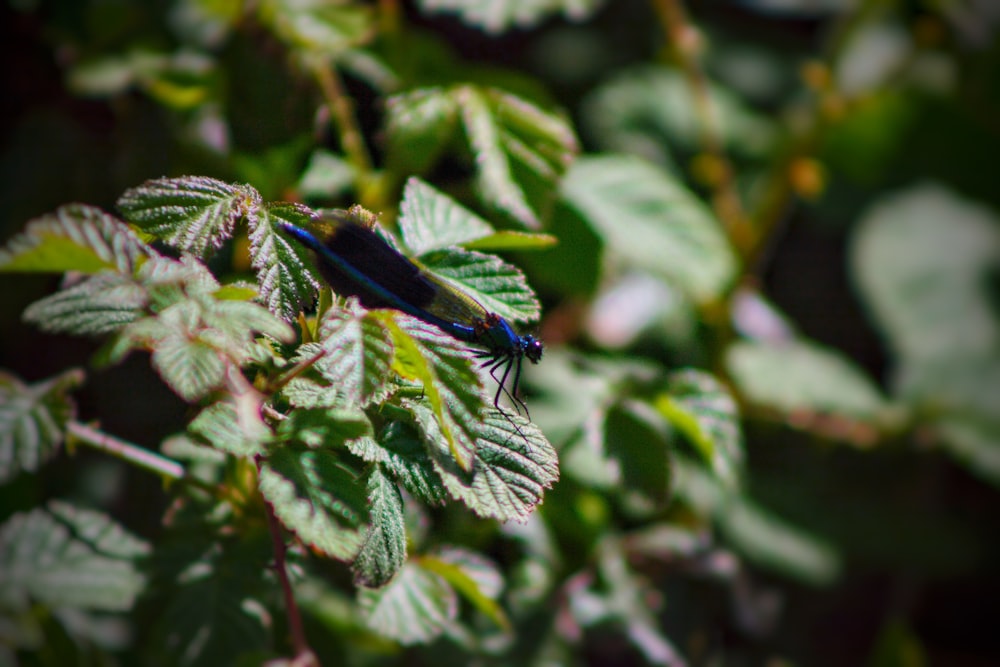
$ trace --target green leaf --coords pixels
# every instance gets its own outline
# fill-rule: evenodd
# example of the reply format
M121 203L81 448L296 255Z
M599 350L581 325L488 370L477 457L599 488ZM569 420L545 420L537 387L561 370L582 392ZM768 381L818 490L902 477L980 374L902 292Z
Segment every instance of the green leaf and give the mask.
M559 473L557 453L536 425L516 415L512 415L509 420L493 409L485 413L472 434L476 437L471 473L456 469L454 462L431 453L436 468L451 495L464 503L480 517L506 521L510 520L525 521L542 500L544 491L558 480ZM414 406L414 414L423 427L428 428L423 406Z
M489 33L498 34L514 28L525 29L537 26L551 15L560 12L569 20L580 21L590 16L602 4L602 0L418 0L422 10L428 12L456 12L462 21L472 26L480 28Z
M212 447L235 455L249 458L263 452L265 446L271 439L271 431L264 422L260 413L260 398L251 394L240 396L230 395L202 410L188 426L188 431Z
M1000 262L1000 219L989 209L960 198L949 191L934 185L921 185L881 200L864 217L852 244L851 257L859 289L873 316L902 365L942 359L969 358L990 358L1000 346L1000 319L997 315L995 297L989 290Z
M742 477L745 457L742 432L740 428L738 407L726 388L712 375L693 369L685 369L670 374L666 392L657 396L654 403L656 408L691 442L722 484L734 490L739 485Z
M736 495L720 486L717 480L707 475L704 470L683 460L679 455L675 460L675 476L677 495L695 508L699 513L712 516L717 523L724 538L739 552L755 563L781 574L793 577L814 585L829 584L838 575L841 565L836 549L822 538L771 513L743 495Z
M251 221L251 261L259 282L261 297L269 311L287 321L294 319L302 306L313 299L322 282L315 270L313 261L306 249L299 244L290 242L284 234L277 231L276 224L282 222L308 227L312 219L311 211L302 205L282 203L269 205L261 210L259 217Z
M503 578L496 565L478 553L458 548L448 548L437 554L421 556L419 562L422 567L441 576L479 611L492 620L498 627L507 632L512 630L510 621L497 600L503 588Z
M731 345L726 356L726 367L739 391L753 404L774 409L786 417L801 413L824 414L844 417L874 424L884 417L887 405L879 390L863 371L842 355L806 341L789 341L782 345L742 342Z
M604 416L603 436L607 457L599 462L606 464L608 473L614 473L624 493L633 498L637 496L643 506L652 509L665 507L669 501L672 484L671 475L671 458L667 430L663 421L649 406L638 401L628 400L612 406Z
M126 220L178 249L203 256L211 249L217 249L231 234L234 225L239 218L256 216L261 205L260 196L251 186L234 186L212 178L189 176L151 180L124 193L117 203Z
M379 589L360 589L358 594L360 606L369 626L381 635L392 639L404 645L427 643L438 636L455 621L458 609L457 593L442 577L421 567L411 561L405 564L389 585Z
M496 89L479 89L468 85L453 89L462 113L463 128L477 164L476 184L483 200L528 227L537 227L540 223L538 213L529 200L529 176L551 187L567 167L577 149L575 135L563 119L545 111L524 99Z
M424 419L418 422L434 457L442 456L440 448L442 444L460 469L469 471L475 446L475 432L484 400L482 383L472 364L467 352L459 342L432 326L405 315L391 311L377 311L392 337L396 351L395 369L402 377L422 383L430 414L422 413Z
M317 369L345 401L350 405L364 406L383 401L394 388L390 381L390 371L394 350L389 332L378 318L361 309L348 310L332 308L326 312L320 325L318 337L325 355L316 362Z
M814 585L826 585L834 581L841 567L835 547L817 536L785 521L745 498L741 498L728 505L717 515L721 531L726 540L734 545L738 551L754 563Z
M494 256L465 250L446 249L434 251L421 257L421 263L432 271L434 275L479 302L487 311L496 313L505 318L514 321L533 321L539 317L541 309L536 297L520 269Z
M373 29L373 9L368 6L322 0L268 0L260 10L261 19L285 42L291 47L320 55L338 55L344 51L365 41Z
M34 472L44 463L54 457L64 439L67 423L75 418L76 408L68 393L83 383L84 375L82 371L74 369L39 383L28 385L13 375L0 371L0 483L10 480L22 471Z
M23 232L10 240L0 252L0 271L12 272L17 271L57 272L74 271L91 274L110 269L116 270L120 273L131 275L144 258L154 255L155 251L144 243L122 222L94 207L75 204L61 207L55 212L30 221Z
M311 448L329 448L338 447L346 442L361 438L369 438L372 434L372 426L366 414L358 408L343 409L319 408L301 408L291 412L278 428L278 435L283 440L293 440L304 444Z
M355 584L371 588L384 587L400 569L406 560L406 533L403 511L403 501L398 488L385 474L377 464L369 476L367 485L370 523L365 541L352 565Z
M456 132L459 108L458 102L446 88L435 87L418 89L389 97L386 102L387 121L386 134L388 149L388 161L394 173L424 173L436 162Z
M181 534L172 536L175 542L160 545L154 557L162 571L158 588L169 594L157 600L160 615L156 620L143 664L200 667L237 663L239 655L270 646L273 621L263 602L266 598L265 592L274 582L263 579L271 552L261 548L263 541L236 541L230 536L196 534L192 529L200 527L196 523Z
M149 335L149 345L153 351L151 359L154 368L166 384L186 401L193 401L222 386L228 362L212 343L200 338L201 309L195 301L183 301L165 309L157 318L148 318L131 325L132 336L139 332Z
M995 485L1000 485L1000 362L995 355L987 359L970 359L958 357L933 363L922 363L904 377L899 389L901 397L913 406L918 420L934 430L943 448L970 470Z
M357 441L348 445L354 454L365 460L379 462L388 473L398 480L411 495L430 505L442 505L448 499L448 495L436 470L419 433L411 426L402 422L393 422L379 435L378 440Z
M609 251L632 267L664 278L674 283L695 301L704 302L719 296L734 278L736 265L733 253L719 223L709 209L681 184L653 165L632 157L609 155L578 159L563 180L562 193L568 205L578 211L603 238Z
M368 517L367 496L364 485L358 474L344 463L336 452L328 448L313 450L289 444L270 453L261 463L259 485L260 491L272 506L276 515L288 529L295 533L302 541L328 556L345 561L354 559L364 543Z
M336 199L345 196L353 186L356 176L355 169L349 161L339 155L323 149L317 149L311 155L309 161L300 178L297 189L305 199Z
M672 148L694 153L702 150L703 111L683 73L675 69L659 66L644 66L623 70L610 81L597 88L585 99L582 109L584 123L602 151L629 153L666 167L674 163ZM733 153L762 158L771 151L778 136L774 124L764 117L755 113L725 88L709 84L707 91L716 132L724 148Z
M418 178L412 177L406 182L398 222L404 244L415 254L420 255L430 251L460 245L494 234L493 227L486 221Z
M481 238L463 243L462 247L468 250L494 251L539 250L548 248L558 243L558 239L555 235L512 231L500 231Z
M67 607L106 611L127 611L144 586L144 579L137 570L136 561L150 553L145 542L131 535L103 513L76 508L63 502L51 501L46 508L13 515L0 529L0 560L5 564L0 570L0 606L7 609L25 609L33 601L56 607Z
M117 330L143 316L147 300L146 291L129 277L113 273L100 273L33 303L22 314L24 321L34 324L45 332L96 336Z

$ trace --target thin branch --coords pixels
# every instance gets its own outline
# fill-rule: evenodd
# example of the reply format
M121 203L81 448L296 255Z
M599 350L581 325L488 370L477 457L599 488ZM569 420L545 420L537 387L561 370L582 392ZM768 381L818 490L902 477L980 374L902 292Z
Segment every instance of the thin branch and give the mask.
M313 66L311 70L323 96L339 135L342 148L356 172L355 186L360 195L364 192L364 180L368 178L372 171L372 161L356 118L352 101L345 92L336 68L323 61Z
M718 216L723 223L734 246L741 251L752 244L755 236L736 187L733 169L723 147L717 110L711 99L708 80L699 62L700 36L688 20L681 0L652 0L653 7L673 48L678 62L691 90L700 124L700 140L706 154L710 159L712 176L709 180L713 191L713 206Z
M285 604L292 646L295 653L294 664L304 667L319 667L319 663L307 642L301 615L294 596L294 592L288 575L286 558L287 550L281 525L274 512L272 504L265 500L265 510L274 550L275 559L274 568L278 577ZM261 465L258 460L258 470Z
M185 468L179 463L133 443L115 437L76 421L72 421L67 424L67 431L75 441L115 457L144 470L154 473L167 482L185 484L196 487L217 497L223 495L220 489L196 477L187 474Z
M156 474L165 480L170 482L187 481L184 466L172 460L159 455L149 450L107 434L78 422L72 421L67 424L67 431L78 441L100 451L104 452L138 467Z

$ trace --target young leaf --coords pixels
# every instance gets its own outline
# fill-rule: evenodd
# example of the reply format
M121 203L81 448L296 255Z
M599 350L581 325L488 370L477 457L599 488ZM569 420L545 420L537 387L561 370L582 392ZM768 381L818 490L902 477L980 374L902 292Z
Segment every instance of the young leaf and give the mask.
M480 377L473 369L468 354L459 342L432 326L401 314L390 315L389 311L384 311L382 317L393 339L396 352L396 368L401 376L421 383L433 419L417 420L435 457L440 455L439 446L444 443L452 459L463 470L470 470L475 445L474 436L484 399Z
M143 589L144 579L137 569L135 561L146 556L150 550L147 543L131 535L102 513L76 508L63 502L51 501L47 508L16 514L0 527L0 561L5 565L0 570L0 606L6 609L26 609L32 600L56 607L68 607L107 611L124 611L130 609L138 593Z
M519 269L494 256L466 250L447 249L434 251L421 257L421 262L437 276L478 301L487 311L494 312L507 319L519 321L534 321L540 314L540 306L534 293L527 284L525 277Z
M392 385L388 382L394 350L389 333L378 318L361 309L347 310L330 308L320 325L319 339L326 354L316 362L316 367L349 405L365 406L384 400L392 390Z
M559 473L556 452L537 426L516 415L511 416L513 423L492 409L486 412L476 424L473 433L476 439L471 474L456 470L453 462L431 453L435 466L452 496L464 503L480 517L497 519L501 521L515 520L524 521L541 501L545 490L557 481ZM414 414L423 427L427 428L426 409L415 405Z
M681 184L652 164L627 156L604 156L578 159L563 180L562 192L567 204L578 211L604 239L609 250L635 267L670 280L696 301L706 301L718 296L731 282L735 274L735 258L720 225L709 209Z
M406 533L404 521L402 497L396 485L385 474L379 465L372 468L367 483L370 523L364 544L351 566L356 584L370 588L377 588L387 584L403 565L406 559Z
M34 471L56 454L63 440L67 423L75 417L76 407L68 392L80 385L85 377L81 370L69 370L58 376L29 386L14 376L0 371L0 483L6 482L22 471Z
M379 589L359 589L358 600L369 626L381 635L395 640L404 645L427 643L439 635L456 619L458 608L457 594L443 578L411 561L404 565L389 585Z
M398 222L404 244L415 254L420 255L430 251L464 244L494 234L493 227L486 221L418 178L412 177L406 182Z
M667 390L655 399L654 405L693 445L721 482L728 487L734 489L739 485L743 470L744 452L742 433L740 429L738 408L732 397L720 382L709 374L693 369L685 369L669 375Z
M24 320L47 332L94 336L109 333L135 321L143 316L147 300L147 292L130 277L115 273L100 273L33 303L22 314Z
M264 447L271 438L271 432L260 416L260 404L249 396L227 396L226 398L203 409L188 426L189 431L210 446L237 456L250 457L263 452Z
M203 256L211 249L217 249L231 234L234 225L239 218L256 216L261 204L260 194L250 186L235 186L212 178L187 176L187 177L151 180L124 193L117 203L126 220L180 250Z
M55 272L76 271L89 274L111 269L130 276L143 259L157 253L138 238L128 226L97 208L78 204L60 207L56 212L31 220L21 234L14 237L0 252L0 271L24 271Z
M261 463L259 485L261 492L283 524L303 541L322 553L340 560L349 561L355 558L364 543L368 516L367 499L363 482L355 471L341 461L336 451L326 448L311 450L290 443L272 451Z
M223 383L228 362L213 343L201 338L201 309L196 301L181 301L165 310L158 317L141 320L125 330L131 336L145 335L147 344L152 350L151 364L166 384L185 400L193 401L220 387Z
M285 236L277 231L276 224L282 222L308 227L312 217L308 208L299 205L283 203L268 205L250 225L251 261L257 275L261 296L269 311L287 321L294 319L302 306L311 301L322 283L320 277L316 274L313 261L306 249L297 243L290 243Z

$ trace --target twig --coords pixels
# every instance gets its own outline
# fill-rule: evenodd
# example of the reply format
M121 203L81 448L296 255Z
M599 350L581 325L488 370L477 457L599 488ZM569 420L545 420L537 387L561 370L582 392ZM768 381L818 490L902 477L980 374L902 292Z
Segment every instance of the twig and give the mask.
M681 0L652 0L653 6L673 47L678 61L691 90L700 124L700 139L706 155L711 158L713 176L709 183L713 189L713 206L735 247L740 250L751 245L755 236L736 188L732 166L723 148L717 111L712 102L707 78L699 63L697 54L700 47L698 34L688 21Z
M100 451L104 452L130 463L140 468L154 473L166 480L171 482L182 481L189 481L182 465L172 460L159 455L149 450L107 434L75 421L70 421L67 426L67 432L80 442Z
M185 468L177 462L137 445L115 437L76 421L72 421L67 424L67 432L78 442L127 462L139 468L153 473L171 483L180 483L196 487L216 497L223 495L220 489L196 477L187 474Z
M286 555L287 551L281 525L275 514L271 503L266 500L264 504L275 555L275 568L281 588L288 618L289 631L293 648L295 653L294 664L304 667L319 667L319 663L309 646L305 634L301 615L296 602L287 570ZM261 466L258 460L258 471Z
M354 113L353 103L345 93L339 76L334 67L325 62L314 65L311 70L318 84L339 133L340 141L346 156L356 171L355 186L360 195L365 190L363 180L370 176L372 169L372 162Z

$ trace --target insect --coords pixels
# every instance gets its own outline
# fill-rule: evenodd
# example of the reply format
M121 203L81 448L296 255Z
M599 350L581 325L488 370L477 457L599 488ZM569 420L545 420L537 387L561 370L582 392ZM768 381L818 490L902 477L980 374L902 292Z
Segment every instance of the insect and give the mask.
M532 335L519 335L503 317L489 311L474 299L437 278L393 248L374 231L356 221L346 212L325 213L316 223L316 233L285 222L278 223L284 232L317 254L319 271L335 292L343 296L356 296L366 308L392 308L408 314L435 326L455 338L481 348L475 353L499 385L493 401L494 407L511 421L499 405L500 396L504 393L511 398L518 413L522 407L528 415L527 405L517 396L524 358L537 364L543 353L543 343ZM513 377L510 391L505 387L512 371ZM497 372L501 367L504 371L498 379Z

